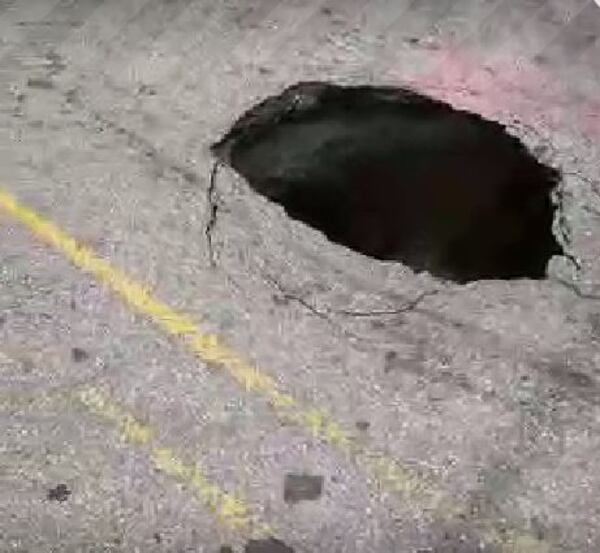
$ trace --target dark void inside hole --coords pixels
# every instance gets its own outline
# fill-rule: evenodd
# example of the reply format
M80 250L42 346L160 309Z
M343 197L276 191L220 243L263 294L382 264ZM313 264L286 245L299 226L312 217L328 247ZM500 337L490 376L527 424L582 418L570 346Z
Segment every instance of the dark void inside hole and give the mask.
M244 177L255 191L282 205L289 215L321 231L331 240L378 259L399 261L418 271L426 270L436 276L461 283L481 279L544 278L550 257L564 253L552 232L555 208L551 193L561 177L557 171L540 163L518 139L508 134L501 125L407 89L387 87L344 87L325 83L309 82L296 84L257 105L242 116L222 140L212 145L212 152Z

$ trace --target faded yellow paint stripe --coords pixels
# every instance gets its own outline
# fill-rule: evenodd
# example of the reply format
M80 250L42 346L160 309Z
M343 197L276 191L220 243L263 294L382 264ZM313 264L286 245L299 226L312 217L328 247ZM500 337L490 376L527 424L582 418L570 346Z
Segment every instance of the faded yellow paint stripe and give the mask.
M179 313L153 297L148 288L137 282L95 254L91 248L79 243L51 222L19 202L10 194L0 189L0 207L45 242L65 255L75 266L93 275L122 298L132 309L149 318L170 335L181 337L190 349L206 363L223 368L246 390L261 394L274 409L280 419L302 427L313 435L349 454L367 469L380 488L386 491L399 494L414 505L446 517L462 512L461 506L441 491L430 478L423 476L386 455L367 449L355 440L353 434L345 430L322 410L302 407L292 395L280 391L274 379L247 361L226 345L214 334L204 333L188 315ZM526 534L513 533L500 535L495 529L494 521L489 521L487 537L499 545L503 553L537 553L550 551L546 543Z
M502 553L552 553L552 546L546 541L540 539L533 535L509 529L501 532L496 528L491 527L484 535L486 542L497 546Z
M146 445L153 439L154 433L150 427L137 421L134 416L124 410L95 388L90 389L80 392L77 397L87 408L118 426L124 438L128 441L135 444Z
M63 408L68 401L68 396L65 392L37 393L26 393L10 391L4 392L0 392L0 411L33 410L37 411L46 410L54 410Z
M352 435L335 422L323 411L312 408L304 408L290 395L279 390L275 380L245 360L220 340L216 335L202 332L195 322L187 315L179 313L153 297L147 287L137 282L95 254L92 249L78 242L51 222L19 202L10 194L0 189L0 207L24 225L40 239L61 252L77 267L91 274L123 299L134 310L152 320L168 333L183 338L189 348L205 362L225 369L244 389L263 395L282 419L304 427L313 435L356 455L362 453L362 447L355 442ZM385 478L388 486L396 491L405 493L424 489L423 479L414 479L409 470L390 459L370 453L369 463L375 456L377 465L380 478Z
M209 481L197 464L187 464L170 448L155 445L156 433L150 426L139 421L125 409L111 400L109 396L95 388L89 388L76 394L76 399L92 412L115 425L120 431L123 440L136 445L149 446L151 460L157 469L181 482L196 493L204 503L214 512L221 523L231 530L244 534L244 537L264 538L275 534L270 527L257 521L256 517L252 516L249 506L239 498L227 493Z

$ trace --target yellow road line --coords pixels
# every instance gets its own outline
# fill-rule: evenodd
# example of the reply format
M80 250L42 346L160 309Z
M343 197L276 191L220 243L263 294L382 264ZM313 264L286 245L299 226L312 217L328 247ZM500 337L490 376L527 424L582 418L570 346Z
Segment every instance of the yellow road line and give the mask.
M10 392L0 392L0 411L7 410L11 411L16 410L34 410L39 411L42 409L54 409L63 407L64 404L68 403L68 396L64 392L44 393L25 393L8 391Z
M119 427L123 440L136 445L149 446L151 460L157 469L181 482L196 493L204 503L214 512L221 523L230 530L243 534L245 538L251 537L255 539L273 536L274 532L270 527L259 522L251 513L249 506L239 498L227 493L209 481L197 464L188 464L178 457L171 448L154 445L156 433L154 429L139 421L122 407L114 402L106 395L96 388L89 388L76 394L76 399L92 412Z
M274 409L280 419L299 425L315 436L340 449L366 466L381 488L387 491L400 494L414 505L447 517L462 511L461 507L439 489L431 479L423 476L381 453L368 450L354 439L352 434L330 419L326 413L318 409L302 407L292 395L280 391L274 379L261 371L223 343L215 334L205 334L189 316L175 311L151 295L149 289L96 255L92 249L80 243L60 229L53 223L17 201L15 197L0 189L0 208L24 225L40 239L65 255L74 265L95 277L120 297L135 311L149 318L170 335L182 338L190 349L206 363L224 369L245 389L262 395ZM503 537L500 545L505 553L538 553L542 549L532 545L532 537L515 533L513 537ZM495 536L493 522L490 522L489 536Z
M78 242L51 222L19 202L7 192L0 190L0 207L24 225L40 239L64 254L75 266L94 276L119 296L134 310L152 320L169 334L184 339L189 348L205 362L224 369L247 390L263 395L283 420L302 426L312 434L349 453L365 455L367 461L380 480L384 480L387 488L401 493L413 495L427 492L428 486L423 478L419 478L408 469L382 455L367 452L355 442L351 433L345 431L324 412L313 408L304 408L290 395L280 391L274 379L245 360L220 341L216 335L204 333L189 316L176 312L167 305L153 297L148 289L96 255L92 249Z

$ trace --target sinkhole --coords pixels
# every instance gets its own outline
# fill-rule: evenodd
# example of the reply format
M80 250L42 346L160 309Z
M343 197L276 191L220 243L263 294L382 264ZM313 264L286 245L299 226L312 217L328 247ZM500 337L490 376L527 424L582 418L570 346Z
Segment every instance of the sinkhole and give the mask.
M212 154L243 176L255 191L283 207L289 216L323 232L330 240L373 258L400 262L416 270L461 283L482 279L545 278L547 265L552 256L564 253L552 231L555 208L551 193L560 181L560 173L537 160L517 138L507 133L503 126L473 113L457 110L445 103L405 88L364 86L343 86L318 82L300 82L263 101L244 113L223 138L211 146Z

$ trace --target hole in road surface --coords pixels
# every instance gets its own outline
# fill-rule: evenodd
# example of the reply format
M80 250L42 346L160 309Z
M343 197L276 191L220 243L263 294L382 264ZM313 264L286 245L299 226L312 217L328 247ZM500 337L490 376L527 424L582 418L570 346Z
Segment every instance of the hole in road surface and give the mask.
M560 180L559 172L538 162L518 139L508 134L499 124L406 89L368 86L345 87L319 82L303 82L287 88L278 96L270 97L245 113L225 136L211 147L213 154L244 177L254 190L284 207L289 216L322 231L330 240L377 259L400 261L416 271L426 270L436 276L461 283L481 279L544 278L550 257L564 253L552 232L555 208L551 192Z

